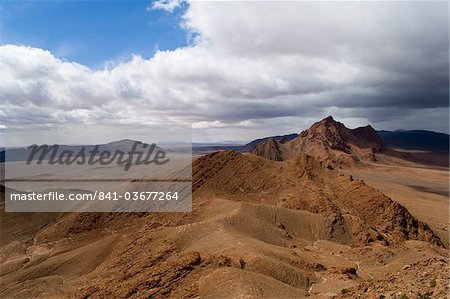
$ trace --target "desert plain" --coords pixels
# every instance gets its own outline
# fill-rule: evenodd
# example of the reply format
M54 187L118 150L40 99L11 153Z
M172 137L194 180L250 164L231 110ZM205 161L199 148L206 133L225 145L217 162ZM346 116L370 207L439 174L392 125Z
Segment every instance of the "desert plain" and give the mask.
M281 142L271 139L262 142L249 152L226 150L194 156L192 164L192 213L4 213L4 186L2 192L0 264L1 268L0 297L5 298L403 298L446 298L449 290L448 245L448 155L427 157L387 147L371 126L351 130L329 116L289 141Z

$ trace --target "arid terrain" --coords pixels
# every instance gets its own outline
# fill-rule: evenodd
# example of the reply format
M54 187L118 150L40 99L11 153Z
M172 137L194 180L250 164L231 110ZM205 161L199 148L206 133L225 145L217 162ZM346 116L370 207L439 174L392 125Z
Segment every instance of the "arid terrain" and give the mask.
M401 163L395 163L385 164L380 163L376 164L372 164L370 168L352 168L344 172L352 173L354 177L362 179L368 184L381 191L406 207L414 215L419 219L427 223L447 246L449 235L448 229L450 225L449 220L449 193L448 189L449 175L448 168L438 167L427 167L421 164Z
M427 159L387 147L371 127L349 129L327 117L284 144L270 138L257 146L251 153L220 151L195 158L192 165L193 208L191 213L5 213L2 207L0 260L1 264L0 298L320 298L446 298L449 291L448 228L448 156L439 167L427 165Z

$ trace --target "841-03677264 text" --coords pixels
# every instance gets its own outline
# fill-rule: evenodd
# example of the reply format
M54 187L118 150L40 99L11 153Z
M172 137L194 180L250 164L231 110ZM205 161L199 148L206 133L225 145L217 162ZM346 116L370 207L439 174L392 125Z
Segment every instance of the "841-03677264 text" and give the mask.
M141 191L132 191L121 193L114 191L98 191L86 193L71 193L55 191L50 191L46 192L30 192L10 193L10 201L62 201L66 200L73 201L75 200L80 201L92 201L96 200L103 201L116 201L120 200L135 201L169 201L173 200L175 201L179 200L178 192Z

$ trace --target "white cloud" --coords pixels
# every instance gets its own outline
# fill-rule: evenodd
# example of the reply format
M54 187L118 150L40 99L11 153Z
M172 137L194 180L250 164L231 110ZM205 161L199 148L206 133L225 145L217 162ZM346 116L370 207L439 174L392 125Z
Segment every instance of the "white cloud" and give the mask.
M448 112L448 13L445 3L403 3L384 2L380 3L244 2L191 2L183 18L183 27L197 37L191 46L170 51L158 51L150 60L135 55L131 60L100 70L92 70L83 65L58 59L49 51L25 46L9 45L1 46L0 85L1 118L7 123L84 122L118 121L123 122L193 122L200 139L212 132L210 138L243 139L266 134L298 131L315 120L330 113L356 124L370 121L383 127L418 123L421 109L437 109ZM444 113L439 113L440 121L423 123L425 129L448 130ZM160 1L153 4L153 8L172 10L180 5L180 1ZM385 118L379 119L380 111L387 111ZM287 126L287 120L295 122Z
M181 7L181 4L182 0L158 0L153 2L150 9L160 9L172 12L177 8Z

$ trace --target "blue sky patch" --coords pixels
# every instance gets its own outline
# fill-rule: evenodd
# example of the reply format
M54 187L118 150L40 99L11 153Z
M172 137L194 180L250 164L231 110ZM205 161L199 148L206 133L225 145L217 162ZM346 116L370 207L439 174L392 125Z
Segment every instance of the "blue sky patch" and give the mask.
M177 8L173 13L162 10L148 9L151 1L2 1L1 44L21 44L50 50L53 54L60 58L81 63L95 69L101 68L109 61L119 62L129 60L134 53L145 58L149 58L158 50L171 50L188 45L187 33L180 25L182 16L186 7Z

